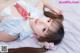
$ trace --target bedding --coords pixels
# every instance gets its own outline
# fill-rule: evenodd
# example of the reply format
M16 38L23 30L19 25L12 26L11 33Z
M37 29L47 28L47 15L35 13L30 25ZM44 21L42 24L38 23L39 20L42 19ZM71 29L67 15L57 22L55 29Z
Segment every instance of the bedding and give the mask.
M60 1L56 1L53 3L55 3L57 7L58 7L63 11L64 19L64 24L63 22L64 26L65 34L63 41L60 43L62 44L60 44L56 46L55 47L57 48L51 51L46 52L49 53L80 53L80 26L79 28L80 24L79 21L80 23L80 6L77 2L77 4L63 4L57 3ZM69 1L70 1L71 0L69 0ZM57 6L58 5L60 6ZM78 1L78 0L77 0L77 1ZM80 2L80 1L79 1L79 2Z
M51 4L52 4L59 8L63 11L64 19L64 24L63 22L64 26L65 34L63 41L62 40L61 44L58 45L53 48L53 50L50 50L44 53L80 53L80 26L79 28L80 24L79 21L80 23L80 17L79 19L80 15L80 5L78 4L63 4L59 3L59 0L53 0L55 1L52 0ZM35 40L34 42L35 38L34 40L29 40L31 39L27 40L25 39L24 41L20 42L18 40L13 42L8 43L0 42L0 45L6 45L10 48L14 48L21 47L31 46L34 45L34 47L39 47L39 46ZM29 44L26 44L27 43Z

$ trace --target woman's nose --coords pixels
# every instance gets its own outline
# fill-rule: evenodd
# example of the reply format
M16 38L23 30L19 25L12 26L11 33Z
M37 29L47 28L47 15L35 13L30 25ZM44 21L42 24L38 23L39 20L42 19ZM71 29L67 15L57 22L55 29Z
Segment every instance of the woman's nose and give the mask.
M40 19L39 22L41 24L48 24L48 22L49 24L48 19Z

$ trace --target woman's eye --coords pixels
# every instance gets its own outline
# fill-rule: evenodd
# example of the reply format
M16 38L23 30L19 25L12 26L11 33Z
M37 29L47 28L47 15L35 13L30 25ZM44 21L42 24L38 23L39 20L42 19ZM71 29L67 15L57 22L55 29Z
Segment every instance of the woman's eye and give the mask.
M52 20L50 19L47 21L50 22Z
M47 28L43 28L43 33L46 29Z
M50 22L49 19L48 22Z

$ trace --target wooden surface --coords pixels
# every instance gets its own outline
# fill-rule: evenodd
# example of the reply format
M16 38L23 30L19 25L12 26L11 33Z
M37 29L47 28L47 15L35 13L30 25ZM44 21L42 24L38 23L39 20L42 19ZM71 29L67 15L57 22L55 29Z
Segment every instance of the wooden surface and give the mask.
M46 50L45 49L37 48L26 47L22 48L10 49L9 48L8 53L44 53Z

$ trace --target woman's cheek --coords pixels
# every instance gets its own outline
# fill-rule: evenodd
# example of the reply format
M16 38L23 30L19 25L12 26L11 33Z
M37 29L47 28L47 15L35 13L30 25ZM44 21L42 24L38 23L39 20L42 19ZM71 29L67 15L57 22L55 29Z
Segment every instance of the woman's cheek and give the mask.
M40 31L39 26L35 26L34 29L35 33L39 33L39 29Z

